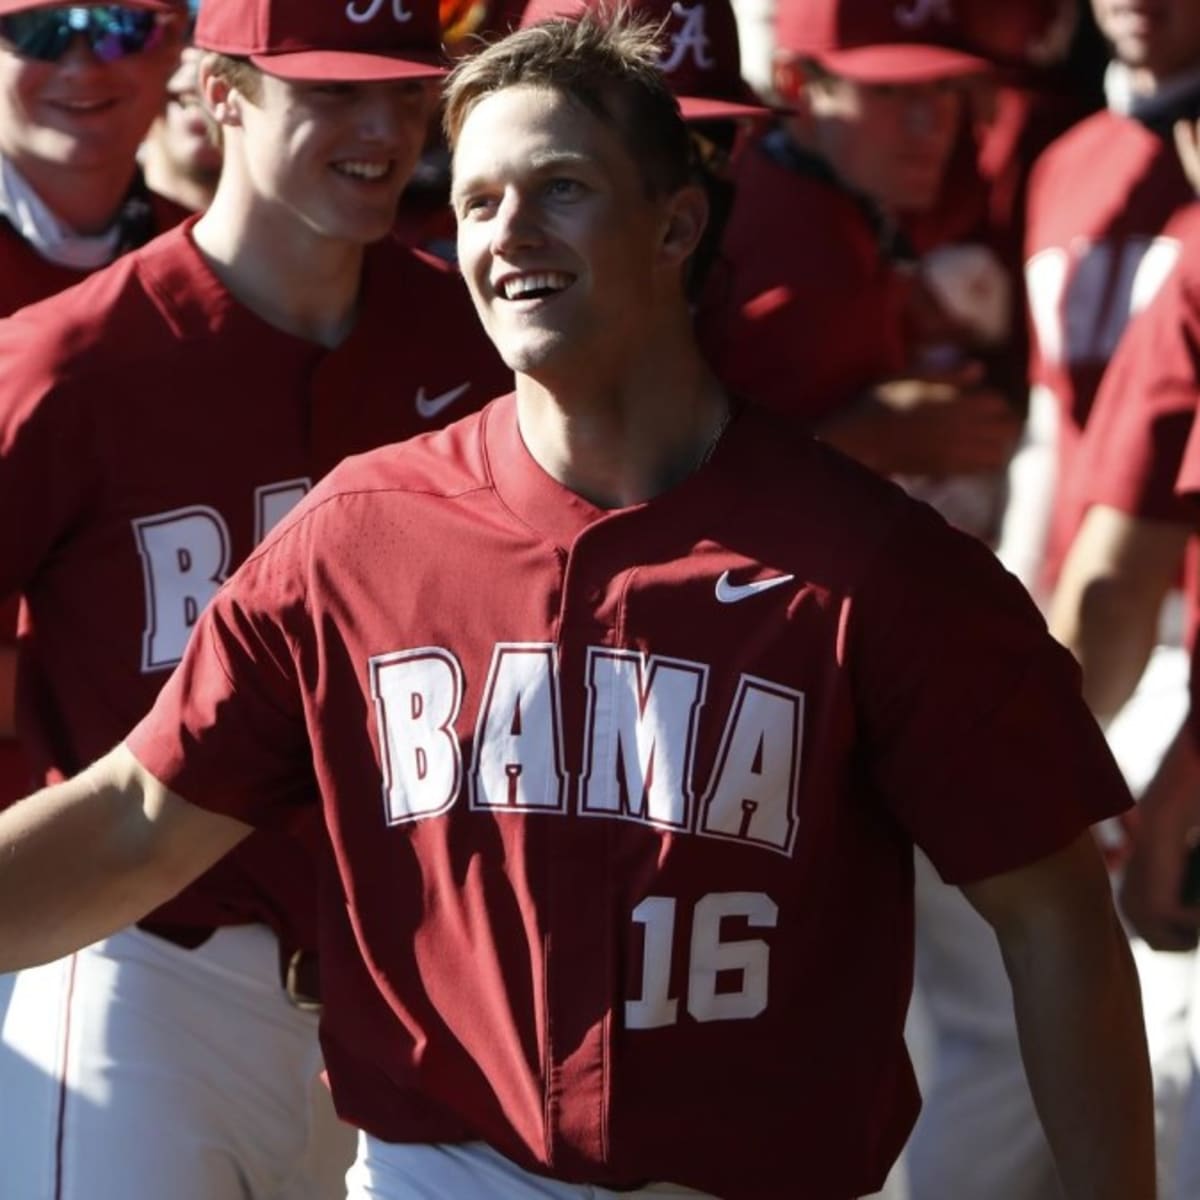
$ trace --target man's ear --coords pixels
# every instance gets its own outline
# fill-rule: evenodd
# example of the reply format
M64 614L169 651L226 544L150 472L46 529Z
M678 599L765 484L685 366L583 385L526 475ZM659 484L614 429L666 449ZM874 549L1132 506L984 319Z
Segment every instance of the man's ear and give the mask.
M709 217L708 199L703 188L697 184L688 184L673 194L668 201L660 251L660 255L666 265L683 268L699 244Z
M241 105L245 102L242 94L222 75L212 69L212 64L206 59L199 65L198 86L205 107L216 123L221 126L241 126Z

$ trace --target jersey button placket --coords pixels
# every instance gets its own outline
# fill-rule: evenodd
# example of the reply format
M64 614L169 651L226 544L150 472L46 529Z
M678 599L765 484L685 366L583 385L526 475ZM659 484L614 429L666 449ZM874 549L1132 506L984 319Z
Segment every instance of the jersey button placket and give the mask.
M568 552L559 618L558 646L567 755L572 784L569 814L557 829L547 864L548 986L548 1138L554 1162L561 1168L607 1158L608 1052L616 977L611 936L611 891L609 822L581 817L578 810L580 783L587 755L584 739L589 728L588 647L613 645L616 617L606 608L615 591L602 559L596 556L595 526L579 536Z

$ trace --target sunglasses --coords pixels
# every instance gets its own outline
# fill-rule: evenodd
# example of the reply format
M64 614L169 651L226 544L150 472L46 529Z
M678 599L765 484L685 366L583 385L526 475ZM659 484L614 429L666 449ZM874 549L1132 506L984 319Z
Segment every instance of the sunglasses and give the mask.
M67 6L33 9L0 16L0 38L24 58L51 63L60 61L76 37L84 37L99 62L108 63L152 49L160 43L172 18L152 11L118 5Z

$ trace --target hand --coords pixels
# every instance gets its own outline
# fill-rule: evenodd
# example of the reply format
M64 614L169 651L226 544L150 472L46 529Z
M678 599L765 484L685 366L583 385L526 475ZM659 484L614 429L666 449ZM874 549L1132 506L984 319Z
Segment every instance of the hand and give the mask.
M1200 829L1200 759L1189 729L1185 726L1169 749L1139 804L1139 820L1119 894L1120 907L1132 927L1154 950L1187 951L1196 946L1200 931L1200 907L1186 906L1179 900L1186 859Z
M1182 118L1174 124L1175 145L1184 170L1195 191L1200 194L1200 122Z
M957 372L889 380L876 385L853 404L828 419L818 433L826 441L880 473L925 475L937 478L995 471L1006 466L1020 435L1021 422L1001 391L981 384L981 369L973 364Z

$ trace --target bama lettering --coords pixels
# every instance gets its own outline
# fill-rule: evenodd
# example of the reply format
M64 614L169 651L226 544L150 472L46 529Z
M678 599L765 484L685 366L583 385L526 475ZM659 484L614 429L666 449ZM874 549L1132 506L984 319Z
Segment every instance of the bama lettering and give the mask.
M228 575L232 558L230 531L220 512L208 506L192 505L132 520L133 532L142 567L146 614L142 643L142 673L169 669L180 661L196 621ZM309 479L295 479L256 488L253 495L255 522L254 540L256 545L312 487Z
M576 777L567 772L557 654L551 643L497 644L483 688L468 763L454 727L464 700L464 670L451 650L429 646L374 657L369 664L370 686L378 723L386 822L391 826L438 816L465 801L471 811L558 814L629 821L659 829L757 845L790 856L794 846L805 695L759 677L742 675L727 713L711 775L703 792L698 792L693 763L709 671L705 664L602 647L587 650L586 713L580 771Z

